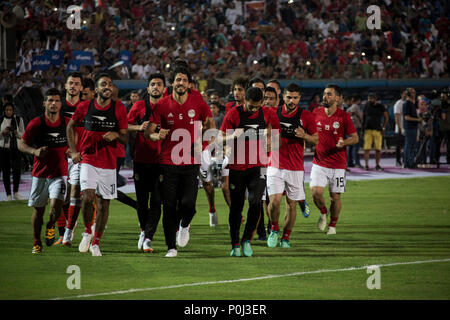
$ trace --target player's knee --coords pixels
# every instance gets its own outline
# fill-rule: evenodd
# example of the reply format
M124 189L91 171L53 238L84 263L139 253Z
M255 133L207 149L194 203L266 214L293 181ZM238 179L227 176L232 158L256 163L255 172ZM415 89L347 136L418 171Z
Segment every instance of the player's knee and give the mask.
M322 188L312 187L310 189L311 195L313 198L314 199L318 199L322 197L323 195L323 190Z

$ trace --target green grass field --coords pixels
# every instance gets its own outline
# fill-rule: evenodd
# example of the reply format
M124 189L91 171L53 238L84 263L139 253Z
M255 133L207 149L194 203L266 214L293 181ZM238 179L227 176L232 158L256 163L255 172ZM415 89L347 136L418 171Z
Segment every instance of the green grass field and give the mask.
M177 258L164 258L167 251L161 223L153 241L154 254L144 254L137 250L138 226L136 212L116 201L112 201L109 222L101 243L103 258L77 252L82 230L81 216L76 231L73 247L45 247L42 255L32 255L31 210L24 201L0 202L0 299L172 299L177 300L216 299L221 300L264 299L450 299L450 177L362 181L348 181L347 191L343 196L343 207L335 236L328 236L317 230L318 211L313 205L308 190L307 199L313 211L308 219L299 214L291 239L292 249L268 248L265 242L253 240L254 257L229 258L228 212L220 190L215 191L220 226L213 228L209 226L208 207L204 192L200 189L197 204L197 213L191 225L191 239L187 247L179 249ZM366 283L369 275L363 266L393 264L389 266L381 266L381 289L368 290ZM70 275L66 271L70 265L78 265L81 271L81 289L68 290L66 283ZM435 262L412 264L408 262L431 261Z

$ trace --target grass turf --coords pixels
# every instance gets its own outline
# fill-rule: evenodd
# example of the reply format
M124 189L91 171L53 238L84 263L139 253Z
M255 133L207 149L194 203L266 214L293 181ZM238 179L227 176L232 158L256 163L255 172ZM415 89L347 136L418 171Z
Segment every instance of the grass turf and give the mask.
M450 299L450 262L399 265L381 267L381 290L369 290L365 284L369 276L365 269L316 273L228 283L218 283L184 286L179 285L253 278L319 270L341 269L377 264L445 259L450 258L450 198L447 193L450 188L450 177L362 181L348 181L347 191L342 197L342 211L337 227L337 235L328 236L317 230L318 210L314 207L307 188L307 200L311 206L311 216L305 219L300 213L291 236L292 249L268 248L265 241L252 241L254 257L229 257L228 211L220 190L216 190L216 206L219 216L219 227L209 227L208 207L204 191L199 190L196 215L191 225L191 240L185 248L180 248L176 258L165 258L166 248L161 223L155 236L153 254L144 254L136 249L139 232L136 211L116 201L111 202L110 215L107 228L101 242L103 257L99 258L77 252L83 223L80 216L73 247L44 247L42 255L32 255L31 210L24 201L0 202L0 299L41 299L64 298L92 294L81 299L217 299L222 300L259 299ZM66 271L70 265L78 265L81 271L81 290L68 290L66 283L70 275ZM120 294L94 295L130 289L146 289Z

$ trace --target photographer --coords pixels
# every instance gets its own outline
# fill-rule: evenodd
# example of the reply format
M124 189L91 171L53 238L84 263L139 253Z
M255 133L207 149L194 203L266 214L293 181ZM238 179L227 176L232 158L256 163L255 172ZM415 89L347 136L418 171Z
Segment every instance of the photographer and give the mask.
M433 133L433 119L431 111L429 105L429 100L423 96L419 96L418 101L418 116L423 120L419 124L418 150L415 157L414 162L415 165L427 165L427 151L430 144ZM433 157L430 153L430 161Z
M448 91L445 91L441 93L441 117L439 123L439 128L442 136L446 141L446 160L447 164L450 164L450 100L450 96Z
M8 102L4 106L4 115L0 119L0 154L1 168L3 177L3 181L8 201L13 200L11 193L11 183L10 179L11 173L11 167L13 172L13 182L14 200L22 200L24 199L18 194L21 174L21 155L17 145L17 138L20 138L24 132L24 123L21 117L14 115L14 105Z

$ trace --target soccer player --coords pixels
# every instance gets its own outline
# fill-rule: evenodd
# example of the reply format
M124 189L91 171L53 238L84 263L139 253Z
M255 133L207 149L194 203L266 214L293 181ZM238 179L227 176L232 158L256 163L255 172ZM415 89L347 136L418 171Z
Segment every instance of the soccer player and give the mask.
M145 133L146 137L154 141L161 140L161 151L159 161L161 170L163 210L163 224L166 243L168 247L167 257L177 257L177 245L184 248L189 240L189 226L196 212L195 208L198 189L198 176L202 145L201 136L202 127L205 130L215 127L211 111L201 95L187 92L191 82L191 75L188 69L181 67L177 67L172 71L173 93L157 102L150 118L150 124ZM159 123L161 129L157 134L156 130Z
M72 159L68 158L68 165L69 179L67 199L68 197L69 203L63 206L64 211L59 220L58 221L58 226L61 238L55 244L62 244L67 246L71 246L73 236L73 232L81 207L81 197L79 181L79 175L80 165L73 163ZM62 112L64 116L70 119L81 102L80 95L83 89L83 78L81 72L70 72L66 78L65 87L66 95L62 102ZM76 129L76 144L77 150L79 150L81 138L82 137L84 130L81 124Z
M83 88L81 96L81 99L84 101L94 99L95 95L95 84L93 80L89 78L84 78L83 81Z
M229 223L232 249L229 256L241 256L241 243L244 256L252 256L253 252L250 241L255 231L260 218L262 194L265 188L265 179L267 160L267 153L271 147L271 141L272 129L279 129L279 122L274 113L267 108L262 107L263 99L263 92L258 88L251 87L246 90L245 102L244 106L240 106L232 109L228 112L222 124L218 137L219 143L225 141L227 145L231 142L233 146L229 166L230 171L229 175L231 206L230 205ZM244 233L240 240L240 228L242 212L244 205L246 193L247 188L249 205ZM265 141L264 132L267 136L267 148L265 148ZM236 145L233 144L237 138Z
M52 88L45 91L43 104L45 110L43 115L30 121L21 140L18 141L18 147L20 151L34 156L32 175L32 185L28 205L33 208L32 223L34 240L32 253L35 254L42 252L41 232L46 204L50 198L50 205L49 220L46 226L45 237L45 242L47 246L53 245L55 238L55 223L60 215L66 194L68 167L66 153L67 148L66 127L66 120L61 114L61 98L59 90Z
M137 204L137 211L139 223L141 230L138 242L138 249L150 253L154 251L151 245L161 214L161 201L159 177L159 167L158 160L161 148L161 141L152 141L144 137L144 132L148 128L150 116L157 102L161 100L165 87L165 78L163 74L155 73L150 75L147 88L148 98L141 100L135 102L128 113L128 128L129 132L136 132L135 145L133 153L133 176L135 184Z
M273 87L267 87L265 92L263 105L264 104L266 106L275 110L278 109L278 99L276 91Z
M80 163L80 184L83 194L82 207L85 229L79 248L80 253L90 250L93 256L102 256L99 243L108 219L110 199L117 198L116 171L117 143L126 144L128 139L127 129L128 127L126 109L122 103L111 99L113 91L113 83L108 73L100 73L95 80L97 98L84 102L78 106L67 128L67 135L72 159L74 163ZM84 128L85 132L81 138L80 149L75 148L75 127L83 122ZM97 206L97 212L94 236L92 236L91 228L93 209L92 203L95 199Z
M331 201L330 208L331 218L327 234L336 234L336 224L338 220L341 209L341 193L345 193L347 154L345 146L353 145L358 142L358 136L355 128L351 120L350 114L338 108L338 103L341 99L342 95L342 90L338 85L328 84L323 93L323 108L316 108L313 112L318 133L319 141L315 149L310 179L310 190L315 204L320 212L318 227L320 231L324 231L327 223L328 212L323 194L325 186L328 184Z
M284 98L285 104L277 110L277 114L281 128L281 135L282 141L279 150L272 151L269 164L267 171L267 189L270 201L268 208L269 215L271 223L271 231L267 241L268 247L277 247L280 234L278 222L280 214L280 206L284 190L286 193L286 207L283 233L280 244L281 248L290 248L290 235L295 223L297 212L297 203L301 203L304 210L309 210L305 201L304 180L304 143L306 141L315 146L318 141L318 135L313 116L310 112L299 107L301 88L297 85L291 82L284 90Z
M282 92L281 87L281 86L278 80L274 79L270 79L267 84L267 88L266 89L270 87L274 88L276 90L277 98L277 105L275 106L282 106L284 103L283 97L281 93Z
M239 106L243 106L245 102L245 88L247 87L248 81L247 79L241 77L233 80L232 86L233 96L235 101L227 103L225 107L226 114L231 109ZM221 188L226 202L229 208L231 202L230 198L229 181L229 170L226 166L222 166L222 179Z

